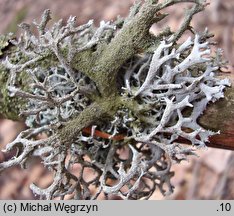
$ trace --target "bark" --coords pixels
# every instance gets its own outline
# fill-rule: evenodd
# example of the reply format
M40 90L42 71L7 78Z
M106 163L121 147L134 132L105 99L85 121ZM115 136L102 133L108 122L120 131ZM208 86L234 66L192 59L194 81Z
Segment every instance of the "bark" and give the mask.
M158 12L162 9L171 5L182 2L199 2L190 0L185 1L177 0L171 0L158 4L157 1L149 0L144 3L142 7L126 19L121 29L109 44L102 43L98 45L95 51L87 50L77 54L72 63L75 69L80 70L92 79L96 83L100 96L95 98L93 103L78 116L73 119L64 126L60 131L60 139L64 142L71 140L84 128L94 123L98 122L104 117L109 116L114 113L121 104L117 85L117 79L121 66L129 59L135 55L147 51L152 46L156 47L161 38L169 33L165 31L155 37L149 34L149 29L152 24L162 19L167 15ZM224 99L214 104L211 104L203 116L201 117L200 122L206 129L210 129L216 131L220 130L222 134L211 138L211 146L233 149L234 147L233 141L234 133L231 128L234 122L234 89L230 88L226 92ZM8 71L1 67L0 79L1 91L0 105L2 116L13 119L20 119L17 115L24 105L23 100L17 100L8 96L6 86ZM196 4L189 13L180 29L176 34L177 40L187 28L191 20L192 16L200 11L204 8L203 4ZM3 58L11 52L13 48L8 40L0 40L0 58ZM19 81L27 84L27 78L23 77Z
M200 119L199 122L202 126L208 129L215 131L220 131L220 135L215 135L210 138L210 144L208 144L208 146L220 148L225 149L229 149L234 150L234 127L233 129L234 121L234 87L227 89L225 93L225 98L222 99L213 104L210 104L204 114ZM232 80L232 87L234 84L233 80L234 76L230 75L230 79Z

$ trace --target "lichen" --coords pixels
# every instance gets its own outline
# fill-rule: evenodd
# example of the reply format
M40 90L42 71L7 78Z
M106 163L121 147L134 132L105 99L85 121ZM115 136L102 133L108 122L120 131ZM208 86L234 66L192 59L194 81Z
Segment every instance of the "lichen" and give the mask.
M14 54L4 52L2 64L4 68L1 74L4 96L2 100L9 106L8 100L19 100L20 115L25 117L29 128L19 134L15 140L6 146L6 151L21 146L22 151L14 159L0 163L0 171L17 164L24 165L33 156L39 156L45 167L54 171L54 180L48 188L43 189L33 184L30 187L36 195L51 199L72 194L74 199L97 199L102 192L108 199L113 193L125 199L148 199L157 188L165 195L173 192L171 167L173 163L178 163L195 154L196 147L204 147L210 136L216 133L205 129L197 121L209 103L213 103L223 97L225 87L231 85L227 79L219 80L215 75L222 65L221 61L211 57L209 45L210 34L207 29L203 33L194 32L193 36L182 42L178 42L185 30L190 29L190 21L194 15L204 9L205 3L201 1L194 1L194 6L189 9L181 26L176 32L172 32L167 28L156 36L150 34L149 29L152 24L168 16L158 12L181 1L173 0L162 2L147 0L143 3L136 3L129 15L120 26L113 22L100 22L99 27L95 27L92 21L80 26L76 26L76 17L70 17L64 25L62 20L53 24L51 28L47 28L47 24L51 18L49 9L43 13L41 21L34 23L38 32L34 35L29 24L24 23L19 26L23 29L23 35L17 40L10 40L15 47ZM88 181L83 177L87 167L95 172L94 180ZM187 147L177 142L181 137L190 142L192 146ZM77 164L82 168L78 176L73 174L72 167ZM37 141L36 136L42 133L47 134L46 138ZM96 186L95 193L90 187Z
M19 116L18 115L22 109L24 109L26 105L26 101L23 101L25 100L21 98L17 98L9 96L9 92L6 85L8 77L8 71L3 71L6 69L0 68L0 82L1 88L0 92L1 98L0 109L3 116L9 119L16 120L20 120ZM25 76L21 75L22 76L18 78L18 82L26 81L25 80Z
M7 84L10 72L8 69L1 64L0 67L0 87L1 85L0 94L1 97L0 102L0 110L4 117L14 120L20 120L19 114L21 110L25 108L26 102L25 100L21 98L11 97L8 90ZM18 63L21 57L17 56L14 54L15 50L15 47L12 47L12 45L10 41L13 37L12 34L8 34L10 35L1 35L0 42L0 58L4 58L3 54L3 50L5 55L11 53L11 59L14 64ZM27 76L25 72L24 72L17 76L16 83L16 84L22 86L23 90L28 90L28 84L30 77ZM11 105L14 104L14 106Z
M220 131L222 132L226 130L228 125L233 120L229 117L234 115L234 92L232 88L226 90L225 94L225 98L220 99L222 100L217 101L217 103L208 105L207 109L204 114L207 114L200 117L199 122L203 127L207 128L207 127L215 131Z

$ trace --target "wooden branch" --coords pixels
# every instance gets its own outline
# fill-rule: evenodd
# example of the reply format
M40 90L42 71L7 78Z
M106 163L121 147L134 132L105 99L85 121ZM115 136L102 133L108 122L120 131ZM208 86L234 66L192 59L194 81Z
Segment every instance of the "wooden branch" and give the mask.
M234 87L233 89L234 81L234 75L232 72L228 77L232 82L232 88L227 89L225 93L225 98L222 99L213 104L210 104L204 114L200 119L199 122L204 128L209 129L215 131L220 131L220 135L215 135L210 138L210 143L207 145L209 146L218 148L234 150ZM227 77L227 75L224 76Z
M199 122L204 128L215 131L220 131L220 134L215 135L210 137L209 142L206 143L208 147L210 147L230 150L234 150L234 88L229 88L225 94L225 98L219 101L214 104L210 104L204 114L200 117ZM93 136L101 137L105 139L122 140L127 137L123 134L119 134L111 138L109 134L105 133L106 132L96 130ZM186 139L179 137L178 142L182 143L191 144ZM85 134L91 134L91 128L89 127L82 130ZM234 76L234 75L230 76L230 81ZM233 84L234 86L234 81Z
M117 101L117 95L116 78L122 65L130 58L136 54L147 50L152 41L148 30L155 20L163 19L165 16L159 13L160 10L170 5L182 2L193 2L195 5L190 12L192 16L203 9L204 5L195 0L169 0L161 4L156 4L157 1L148 1L133 14L133 16L126 21L121 29L109 44L99 44L95 52L89 50L78 53L73 60L72 64L74 68L83 72L95 82L101 95L102 101ZM231 149L234 149L234 131L232 128L234 121L234 89L232 87L226 91L225 98L214 104L210 104L209 107L201 118L199 123L205 128L215 131L220 131L220 135L213 136L210 140L209 146ZM0 67L0 82L1 86L0 103L1 112L7 117L16 120L20 109L24 105L22 101L18 101L8 96L7 91L6 84L8 72L5 68ZM73 119L61 132L61 139L64 140L69 137L67 134L71 134L71 138L77 134L81 129L90 125L95 117L95 112L91 110L90 114L92 114L90 119L91 120L84 124L84 119L80 116L82 123L80 128L76 129L77 119ZM9 53L11 49L9 41L4 38L0 42L0 58L4 58ZM185 20L180 31L176 33L176 39L185 31L191 20L190 16L184 18ZM107 105L101 111L100 116L106 114L112 105ZM19 78L25 81L25 76ZM116 105L113 110L116 110L118 106ZM157 39L153 42L157 43Z

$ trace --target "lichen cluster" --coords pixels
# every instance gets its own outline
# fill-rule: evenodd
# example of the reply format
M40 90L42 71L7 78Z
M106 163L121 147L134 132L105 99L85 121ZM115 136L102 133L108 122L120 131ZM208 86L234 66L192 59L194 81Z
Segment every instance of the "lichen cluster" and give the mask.
M160 21L166 15L156 13L162 9L181 1L172 0L159 3L155 1L147 1L143 4L137 3L132 9L128 18L114 22L101 22L99 28L95 28L92 21L77 27L75 17L70 17L64 26L62 19L47 29L47 24L51 18L49 9L44 12L40 23L33 22L37 29L36 35L31 30L30 25L24 23L20 25L24 32L18 40L10 40L17 49L13 56L21 56L21 61L14 62L11 55L6 56L2 62L8 73L7 89L11 97L19 98L27 102L19 114L25 118L28 129L20 133L16 139L6 147L6 152L18 147L18 155L10 160L0 164L0 171L17 164L27 165L33 157L40 157L42 162L54 175L53 183L47 188L43 189L32 183L31 188L34 193L48 199L58 197L62 199L69 194L75 199L97 199L101 193L107 198L114 194L126 199L148 199L157 188L165 195L173 192L173 187L170 182L172 176L171 167L172 163L186 160L189 155L194 155L196 147L204 147L209 137L215 133L201 127L198 123L198 118L206 108L208 103L212 103L225 96L223 92L225 87L231 85L227 79L219 80L215 76L223 63L220 59L211 56L209 39L211 35L207 30L201 33L195 33L182 43L177 41L186 29L190 29L189 24L194 14L204 9L205 2L201 1L191 1L196 5L189 10L181 27L176 33L167 29L157 36L149 35L149 28L153 22ZM17 81L22 72L27 75L26 88ZM181 138L191 142L191 146L184 146L177 141ZM92 179L86 180L87 170L93 170ZM80 167L78 174L73 172L73 166ZM44 134L45 139L36 139L40 134ZM216 56L220 56L219 49Z

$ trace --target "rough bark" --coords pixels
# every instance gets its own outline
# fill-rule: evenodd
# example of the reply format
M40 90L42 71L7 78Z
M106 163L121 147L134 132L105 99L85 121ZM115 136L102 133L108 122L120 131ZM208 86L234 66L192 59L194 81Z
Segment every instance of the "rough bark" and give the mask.
M225 93L225 98L221 99L221 100L214 104L210 104L205 112L201 117L199 123L204 127L208 129L216 131L220 131L220 135L215 135L210 138L210 144L208 144L208 146L226 149L229 149L234 150L234 127L233 129L234 121L234 87L227 89ZM233 79L233 75L229 75L231 81L232 79L232 87L234 84Z
M161 9L180 2L191 2L195 3L199 1L184 1L170 0L159 4L155 1L147 1L133 16L126 20L119 32L109 44L102 43L98 45L95 51L87 50L77 54L73 60L72 64L76 70L80 70L92 79L96 84L101 97L94 98L94 104L87 110L88 114L82 114L72 120L61 130L61 139L71 138L83 128L88 126L92 123L97 121L104 116L108 116L110 110L114 112L119 106L123 105L118 98L117 83L117 77L121 67L128 59L139 53L146 51L152 46L156 47L158 43L163 36L168 34L168 30L155 37L149 34L149 29L152 24L164 18L164 14L158 13ZM211 139L215 139L220 140L222 135L231 131L231 126L233 122L234 94L234 89L230 88L226 93L226 98L215 104L211 104L206 112L199 122L207 129L217 130L221 130L221 135ZM18 114L20 108L24 107L24 102L8 96L6 86L8 74L6 69L0 67L1 97L0 102L1 112L5 117L16 120L19 119ZM5 38L1 40L0 48L1 48L0 58L4 58L4 56L9 54L13 49L8 39ZM187 24L191 21L191 17L187 16L184 26L175 34L179 37L186 29ZM196 4L192 10L191 16L202 10L204 6L201 4ZM26 83L27 78L23 77L18 81ZM97 103L97 112L94 111L95 103ZM228 148L233 148L233 146L228 147L228 143L224 145ZM213 144L220 145L223 143Z

